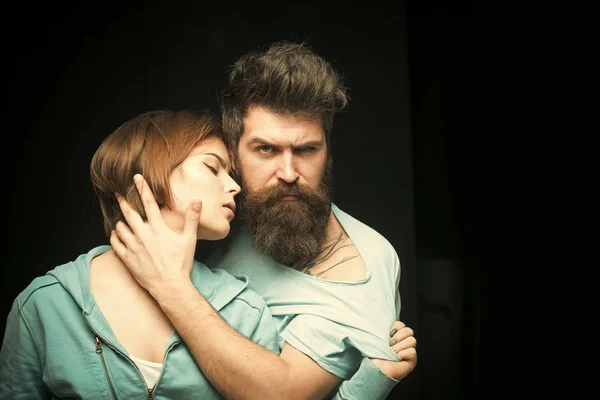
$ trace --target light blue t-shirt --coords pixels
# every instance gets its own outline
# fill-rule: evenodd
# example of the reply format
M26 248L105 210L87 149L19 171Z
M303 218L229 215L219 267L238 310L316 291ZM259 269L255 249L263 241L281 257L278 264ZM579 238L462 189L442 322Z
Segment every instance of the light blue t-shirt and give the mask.
M277 263L253 248L251 234L244 228L233 238L223 253L217 254L207 263L212 268L222 268L234 275L247 277L249 287L263 297L277 323L281 347L286 342L314 359L321 367L343 379L348 379L356 372L364 357L400 360L389 344L389 332L400 313L400 298L399 294L400 264L398 256L392 245L380 234L332 204L333 212L351 239L366 265L366 278L358 281L346 282L330 281L308 275Z

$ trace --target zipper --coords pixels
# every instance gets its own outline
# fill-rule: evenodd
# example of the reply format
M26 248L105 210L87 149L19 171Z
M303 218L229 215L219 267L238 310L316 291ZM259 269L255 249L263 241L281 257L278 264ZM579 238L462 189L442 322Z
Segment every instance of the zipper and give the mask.
M86 323L95 336L96 346L96 353L100 354L105 371L114 399L118 400L109 375L101 344L100 336L96 330L91 325L84 311L82 311L82 314ZM164 367L159 376L156 383L152 388L149 389L141 372L135 363L126 355L108 341L104 340L108 346L125 358L133 365L147 390L147 395L150 400L154 399L154 392L163 375ZM171 344L166 351L163 362L163 366L166 361L168 354L173 347L181 342L179 338Z
M159 376L156 382L152 388L148 390L148 399L151 399L150 400L154 399L154 393L155 389L158 385L163 375L164 371L164 365L166 364L166 360L170 351L173 347L181 342L181 340L175 340L167 349L165 353L165 356L163 360L163 367Z
M153 399L150 396L153 391L147 385L143 376L141 372L135 363L126 355L118 349L108 341L100 339L100 335L91 325L85 313L82 310L82 314L86 323L95 336L96 346L96 353L101 355L103 364L105 371L114 399L118 400L111 380L108 371L105 359L102 350L101 341L104 341L109 347L129 361L137 371L139 376L147 391L150 399ZM98 348L101 348L99 353Z
M101 342L98 336L95 336L94 341L95 339L96 347L96 353L100 355L104 369L109 385L113 398L113 399L117 400L117 397L111 380L109 374L108 370L104 356Z

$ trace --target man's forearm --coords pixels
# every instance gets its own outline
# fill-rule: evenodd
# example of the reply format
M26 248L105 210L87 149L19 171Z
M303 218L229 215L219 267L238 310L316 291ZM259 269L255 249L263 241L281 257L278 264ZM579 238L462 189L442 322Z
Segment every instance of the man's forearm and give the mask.
M163 288L160 292L152 293L187 345L201 370L210 382L228 399L249 399L290 398L289 394L284 392L293 386L289 367L283 359L232 329L220 316L205 298L191 284L175 288Z

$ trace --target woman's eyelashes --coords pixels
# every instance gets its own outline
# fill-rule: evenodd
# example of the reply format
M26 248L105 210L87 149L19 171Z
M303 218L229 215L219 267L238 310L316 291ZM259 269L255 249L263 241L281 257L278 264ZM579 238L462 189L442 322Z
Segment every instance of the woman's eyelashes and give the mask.
M214 175L218 175L218 171L217 168L214 167L206 163L203 164L210 169L213 173Z

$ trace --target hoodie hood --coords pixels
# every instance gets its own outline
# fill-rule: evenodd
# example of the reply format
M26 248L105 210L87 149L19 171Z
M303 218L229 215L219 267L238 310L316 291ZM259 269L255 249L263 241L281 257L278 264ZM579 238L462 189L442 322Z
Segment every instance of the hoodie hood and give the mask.
M90 263L93 258L102 254L111 249L110 245L95 247L87 253L79 255L74 261L58 266L46 274L54 277L72 297L80 308L88 315L93 308L95 303L90 287Z

